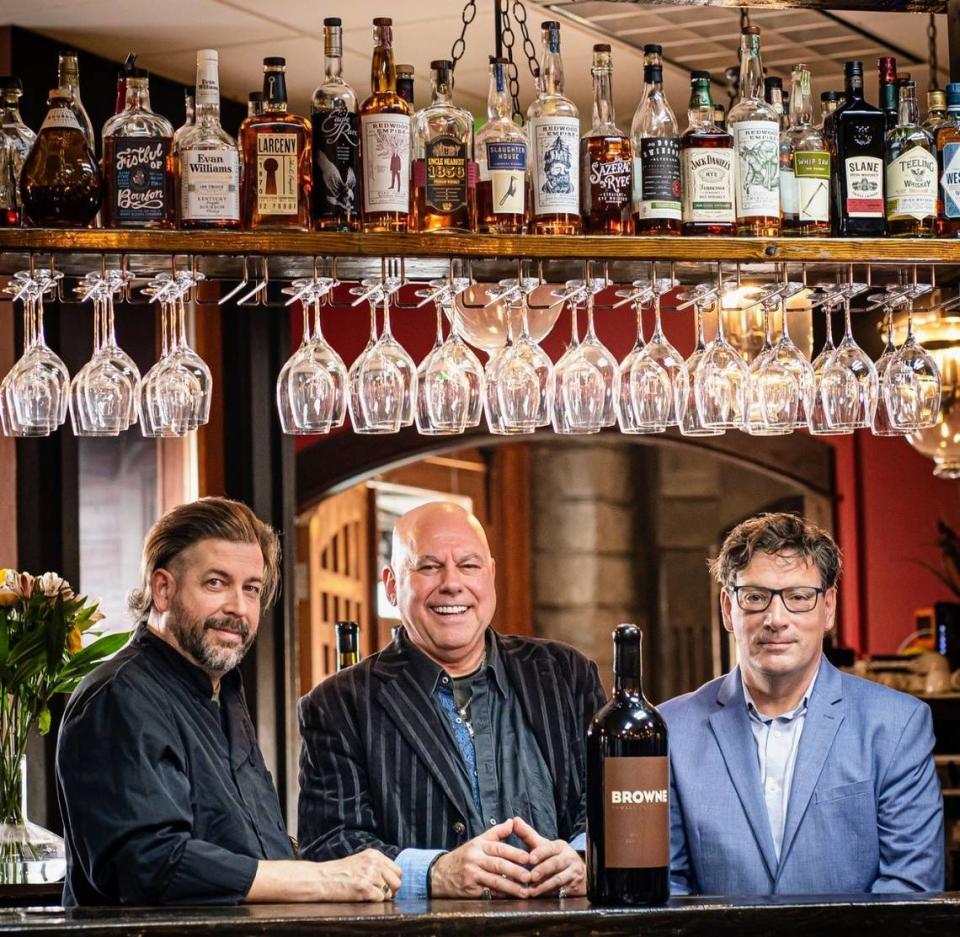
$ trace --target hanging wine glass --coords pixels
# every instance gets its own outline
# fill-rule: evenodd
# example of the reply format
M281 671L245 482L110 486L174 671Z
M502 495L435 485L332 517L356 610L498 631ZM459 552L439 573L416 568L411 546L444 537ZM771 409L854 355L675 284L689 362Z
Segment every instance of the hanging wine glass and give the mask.
M570 301L571 321L571 338L570 343L554 368L553 410L552 419L554 431L559 434L591 434L600 432L607 396L607 384L604 375L580 346L577 316L577 305Z
M772 356L767 367L774 361L794 376L797 396L794 401L784 402L787 409L782 412L784 421L787 417L787 411L793 411L792 429L797 429L806 427L814 407L814 392L815 380L812 365L790 337L788 323L788 311L782 295L772 301L771 313L779 308L782 325L780 338L774 347ZM765 410L766 421L775 425L778 420Z
M523 356L517 353L513 339L512 318L508 316L506 322L506 339L504 347L490 356L485 369L485 411L488 427L491 433L509 435L534 433L536 429L542 395L540 378L534 366Z
M416 391L417 369L414 361L392 334L390 316L390 292L383 297L383 321L378 343L381 354L393 361L402 381L402 405L400 421L401 426L413 425L416 400Z
M876 369L872 361L855 342L852 333L850 297L845 294L843 298L845 325L844 336L822 371L820 385L826 423L833 431L868 427L872 425L878 401L879 384Z
M880 437L901 436L909 434L909 430L904 430L894 425L888 408L886 388L887 371L896 353L896 347L894 341L894 321L893 316L895 301L891 300L884 304L884 329L886 333L886 339L883 352L875 364L877 372L880 391L872 428L873 434Z
M695 311L695 345L692 353L686 360L677 375L674 385L674 396L679 429L682 435L695 437L722 435L722 428L705 426L701 421L695 393L695 383L692 377L706 351L703 328L703 314L705 305L711 302L707 295L717 296L707 285L700 284L694 290L692 296L680 296L693 304ZM686 307L682 304L677 311Z
M200 397L196 408L198 425L204 425L209 421L212 393L212 375L208 366L199 355L190 346L186 329L185 297L203 278L203 274L179 271L176 278L177 290L174 296L174 318L175 346L173 357L177 365L192 372L200 385Z
M772 341L770 303L762 302L764 341L761 350L750 365L746 393L746 418L743 431L756 436L784 435L793 432L799 404L800 387L792 372L776 359Z
M435 341L432 349L420 364L417 371L417 398L415 420L418 432L424 435L460 434L466 427L469 410L471 390L469 381L465 373L444 355L445 345L442 326L443 314L440 302L435 301L436 325Z
M404 394L409 385L406 381L389 349L380 344L377 335L375 302L370 301L370 336L365 348L351 366L348 376L348 406L354 432L361 434L384 434L398 432L405 412L406 401Z
M939 415L941 398L941 375L935 360L917 341L913 331L913 293L907 301L907 334L899 349L895 352L885 370L882 392L892 428L910 433L935 426Z
M655 320L654 331L642 352L643 356L657 362L667 374L669 384L666 426L677 425L677 412L673 390L677 378L684 364L684 360L680 354L666 338L662 328L661 311L661 293L659 289L653 295Z
M646 434L665 432L670 398L670 386L668 374L656 360L643 354L645 344L642 316L643 303L640 294L633 294L636 317L636 338L632 349L620 364L618 380L618 419L620 431L627 434Z
M827 296L819 305L823 305L825 312L825 340L822 349L812 364L814 376L814 389L813 408L809 415L808 424L809 432L814 435L848 435L853 433L853 429L831 428L827 421L823 400L823 389L822 380L824 371L836 349L832 336L832 318L833 308L840 301Z

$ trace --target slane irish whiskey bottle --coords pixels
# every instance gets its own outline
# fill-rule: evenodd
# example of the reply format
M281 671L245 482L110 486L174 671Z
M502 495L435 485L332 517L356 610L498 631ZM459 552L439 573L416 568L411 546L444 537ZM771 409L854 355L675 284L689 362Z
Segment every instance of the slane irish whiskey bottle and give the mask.
M241 203L244 227L252 229L309 230L311 225L310 210L311 184L311 124L306 118L288 112L287 93L285 78L285 59L281 57L268 57L263 60L264 71L262 112L256 116L248 116L241 125L239 134L244 166Z
M729 236L735 233L735 222L732 136L715 124L715 108L711 94L711 77L708 72L694 71L691 75L691 95L688 113L688 127L680 138L683 235Z
M634 624L620 624L614 632L614 679L612 699L595 715L587 731L587 895L592 904L662 905L669 896L669 780L667 727L661 716L643 695L641 671L641 630Z
M935 233L937 214L937 162L933 141L929 133L920 127L915 82L909 79L900 89L900 108L898 125L888 132L886 140L886 211L888 235L907 237L932 237Z
M365 232L394 232L408 230L410 208L411 106L397 93L396 74L392 44L392 19L382 17L374 19L374 49L371 68L371 94L360 106L362 189L362 227Z
M580 188L583 232L589 234L628 234L631 221L632 173L631 143L616 125L612 89L612 57L610 44L599 44L593 46L593 65L592 70L594 97L592 128L581 140L580 160L582 176Z

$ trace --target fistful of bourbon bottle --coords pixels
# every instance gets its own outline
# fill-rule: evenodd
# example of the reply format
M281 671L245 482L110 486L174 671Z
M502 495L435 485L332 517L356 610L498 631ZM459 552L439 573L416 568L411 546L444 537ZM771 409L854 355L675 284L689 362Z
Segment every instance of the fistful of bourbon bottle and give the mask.
M362 223L364 232L393 232L406 231L409 223L410 207L411 107L398 93L392 41L392 18L374 18L374 49L371 68L371 94L360 106L361 155L363 208Z
M248 116L241 125L239 134L244 166L241 201L244 227L251 229L306 230L311 228L310 203L312 182L311 167L311 124L305 118L289 113L285 80L285 58L269 57L263 60L264 71L262 112L256 116Z
M593 46L593 63L592 72L594 89L593 121L591 130L581 139L581 204L583 231L588 234L630 234L632 185L632 156L630 140L616 127L612 89L612 60L610 44L599 44Z
M356 622L348 621L339 621L335 623L336 641L336 652L337 656L336 665L337 672L342 670L359 662L359 626Z
M641 631L635 624L620 624L614 632L614 682L612 698L594 717L587 732L587 895L592 904L662 905L669 897L669 781L667 727L661 716L642 694Z

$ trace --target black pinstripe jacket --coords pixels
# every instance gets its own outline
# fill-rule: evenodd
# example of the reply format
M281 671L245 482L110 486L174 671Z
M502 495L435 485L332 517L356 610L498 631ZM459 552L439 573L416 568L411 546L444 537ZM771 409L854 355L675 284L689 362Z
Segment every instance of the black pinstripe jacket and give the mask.
M298 833L301 856L316 860L340 858L372 846L394 858L404 848L453 849L465 842L467 809L454 778L461 755L452 745L437 705L416 682L408 667L408 651L396 640L384 650L325 680L299 701L299 716L302 736ZM595 664L571 647L552 641L494 634L506 671L552 777L559 837L570 840L585 827L585 732L590 720L605 701Z

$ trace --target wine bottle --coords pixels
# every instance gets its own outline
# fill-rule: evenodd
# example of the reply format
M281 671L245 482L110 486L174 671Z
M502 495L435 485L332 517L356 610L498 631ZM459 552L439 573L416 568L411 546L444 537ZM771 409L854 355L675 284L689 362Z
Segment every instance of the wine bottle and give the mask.
M337 660L336 665L337 672L355 664L359 662L359 626L356 622L346 621L339 621L335 623Z
M641 668L641 630L634 624L619 624L614 633L614 690L612 699L595 716L587 732L587 889L589 901L599 904L655 905L664 903L669 896L669 782L667 728L661 716L643 695Z

